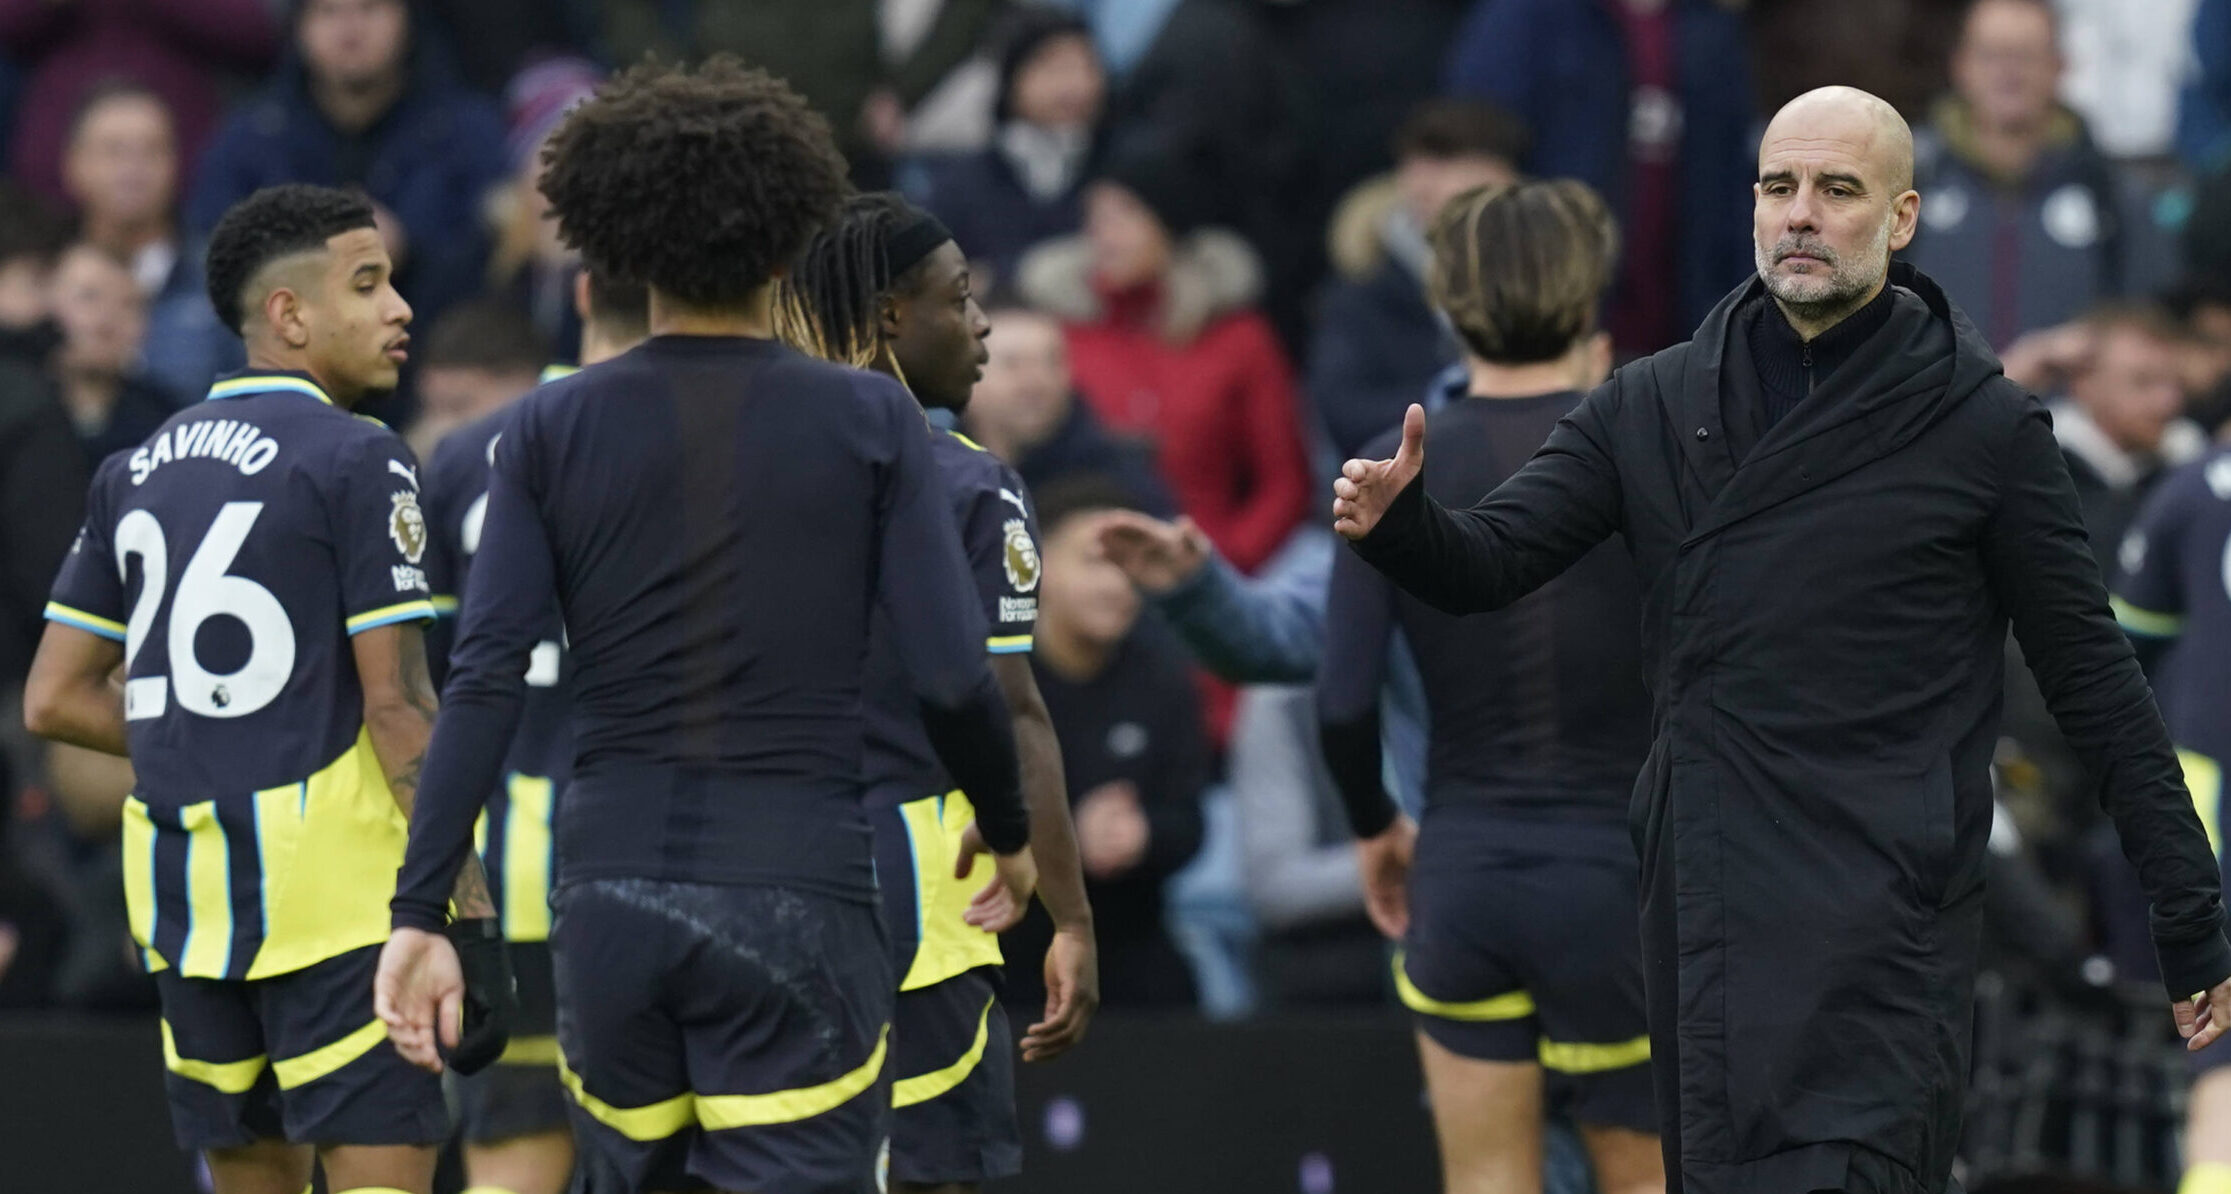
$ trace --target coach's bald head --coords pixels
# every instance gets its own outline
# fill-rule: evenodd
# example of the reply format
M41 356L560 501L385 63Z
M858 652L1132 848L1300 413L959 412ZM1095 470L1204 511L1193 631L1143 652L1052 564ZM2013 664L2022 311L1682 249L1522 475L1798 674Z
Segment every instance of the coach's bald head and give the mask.
M1914 164L1911 128L1889 103L1861 90L1837 86L1808 91L1783 107L1768 125L1760 149L1754 213L1754 242L1758 272L1794 327L1809 339L1867 303L1884 285L1891 253L1911 243L1920 200L1912 188Z

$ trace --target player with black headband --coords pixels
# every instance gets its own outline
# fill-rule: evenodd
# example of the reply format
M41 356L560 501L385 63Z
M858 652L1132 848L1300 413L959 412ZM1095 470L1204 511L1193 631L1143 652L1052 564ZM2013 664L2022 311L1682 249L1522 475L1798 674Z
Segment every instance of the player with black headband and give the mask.
M555 820L552 950L561 1068L591 1160L630 1190L709 1189L756 1194L860 1194L874 1187L891 1117L890 1021L895 992L860 784L863 668L873 614L883 611L939 758L977 799L977 830L1002 879L968 913L993 927L1018 917L1036 884L1010 726L982 652L982 618L913 399L887 378L809 358L772 339L774 280L837 213L847 185L825 122L782 82L723 55L692 71L644 64L622 74L570 113L550 141L540 188L590 272L647 284L651 337L639 347L542 387L518 402L496 445L480 542L376 988L382 1013L405 1055L431 1066L461 984L441 925L446 878L471 853L473 819L499 776L552 597L561 607L573 669L573 769Z
M940 766L910 695L888 623L878 620L865 694L868 734L865 774L883 896L901 985L894 1025L893 1190L965 1190L1020 1171L1008 1023L999 998L999 938L962 918L980 882L957 873L963 835L975 812L969 793ZM1041 876L1041 895L1057 928L1045 962L1047 1013L1022 1038L1025 1059L1052 1058L1080 1040L1098 1000L1095 942L1068 808L1058 742L1029 664L1040 568L1030 496L1015 471L963 435L924 427L990 630L984 646L1012 717ZM982 370L989 326L971 290L969 262L941 222L892 193L855 195L834 227L818 235L777 291L776 327L786 340L818 356L898 377L924 408L962 411Z

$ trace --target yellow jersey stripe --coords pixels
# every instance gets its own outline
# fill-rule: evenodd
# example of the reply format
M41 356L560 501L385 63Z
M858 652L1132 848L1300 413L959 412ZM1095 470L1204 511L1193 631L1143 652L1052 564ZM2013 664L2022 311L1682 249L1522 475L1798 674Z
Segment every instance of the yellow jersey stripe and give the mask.
M833 1110L870 1088L881 1074L887 1056L889 1027L886 1023L870 1056L860 1067L834 1080L808 1087L756 1095L696 1095L696 1120L706 1131L797 1122Z
M218 822L215 801L207 801L179 808L178 817L188 836L186 851L187 930L179 961L183 974L222 976L228 971L233 934L229 855L224 827Z
M1649 1036L1642 1036L1628 1041L1609 1044L1557 1042L1545 1039L1540 1042L1538 1051L1541 1064L1546 1069L1570 1075L1590 1074L1631 1067L1648 1062L1651 1054Z
M295 1089L332 1074L387 1041L387 1030L382 1022L376 1019L366 1025L329 1044L296 1057L273 1062L274 1073L282 1090Z
M989 654L1004 654L1025 653L1033 650L1034 636L1030 634L1023 635L993 636L987 639L986 649Z
M63 623L118 642L125 641L127 636L126 624L65 605L59 602L49 601L44 608L44 619Z
M511 1038L496 1064L518 1066L550 1066L559 1064L560 1056L556 1036L524 1036Z
M460 601L457 596L445 595L433 595L428 601L438 617L450 617L456 615L460 607Z
M561 1054L557 1064L561 1084L570 1092L578 1106L593 1118L631 1140L642 1142L662 1140L692 1125L696 1120L693 1095L685 1092L651 1104L634 1107L618 1107L587 1093L580 1078L566 1063Z
M1393 961L1393 974L1400 1000L1412 1011L1445 1019L1469 1022L1506 1021L1534 1015L1535 1005L1529 993L1521 988L1485 999L1466 1001L1441 1001L1426 995L1416 987L1407 974L1404 955L1398 951Z
M551 364L544 367L539 376L538 383L544 384L570 376L580 371L580 367L561 364Z
M121 857L130 935L145 951L152 945L155 904L153 855L156 833L145 803L135 796L126 798L122 814Z
M502 869L503 902L502 927L506 940L527 942L548 940L551 924L549 901L552 853L552 812L554 788L550 779L514 774L507 781L509 808L505 818Z
M949 429L947 434L975 451L988 453L988 449L961 432Z
M436 607L430 599L417 599L359 613L346 619L345 627L351 635L376 627L412 620L431 620L437 617Z
M2186 783L2213 853L2218 857L2223 857L2225 845L2225 826L2222 773L2220 765L2209 756L2180 748L2177 752Z
M282 375L252 375L217 382L209 389L205 401L273 392L291 392L305 395L332 406L331 398L317 385L305 379Z
M2148 637L2164 638L2175 637L2181 633L2183 618L2179 615L2146 610L2133 605L2119 597L2110 597L2110 607L2118 623L2125 631Z
M960 1085L981 1063L988 1041L988 1018L992 1002L986 1001L972 1045L962 1056L951 1064L934 1071L896 1081L893 1086L892 1103L894 1108L910 1106L935 1099Z
M224 1094L236 1095L245 1093L253 1087L268 1063L264 1056L222 1063L182 1058L178 1052L171 1027L166 1019L161 1022L161 1035L166 1068L172 1073L213 1088Z

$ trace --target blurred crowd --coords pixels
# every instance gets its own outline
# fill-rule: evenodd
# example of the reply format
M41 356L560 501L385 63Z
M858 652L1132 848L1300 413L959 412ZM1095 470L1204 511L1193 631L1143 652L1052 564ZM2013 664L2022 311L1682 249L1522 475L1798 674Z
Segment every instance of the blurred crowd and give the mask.
M1942 283L2022 382L2048 399L2104 567L2148 487L2209 444L2231 413L2231 0L582 0L0 0L0 705L0 1007L152 1008L124 934L115 840L127 765L22 738L16 702L56 563L72 542L91 465L143 437L242 356L204 297L201 242L220 212L258 187L289 180L360 186L372 199L416 321L408 384L371 408L427 453L447 430L502 405L576 350L571 260L533 188L544 136L615 65L733 50L787 78L827 115L862 187L895 187L943 218L970 257L992 321L990 362L963 429L1017 467L1039 496L1045 564L1036 664L1060 733L1104 946L1109 1006L1196 1007L1225 1018L1277 1007L1385 1005L1391 999L1336 800L1319 762L1309 684L1330 544L1322 516L1330 467L1397 423L1406 404L1450 392L1457 345L1424 296L1425 226L1451 195L1524 175L1579 177L1610 199L1623 231L1618 280L1602 318L1622 360L1677 342L1754 267L1746 223L1763 115L1811 86L1854 83L1895 102L1917 130L1922 230L1906 257ZM2121 859L2101 846L2099 813L2020 668L2014 667L2002 771L2007 952L2065 981L2152 966ZM1414 716L1389 716L1389 736L1422 732Z

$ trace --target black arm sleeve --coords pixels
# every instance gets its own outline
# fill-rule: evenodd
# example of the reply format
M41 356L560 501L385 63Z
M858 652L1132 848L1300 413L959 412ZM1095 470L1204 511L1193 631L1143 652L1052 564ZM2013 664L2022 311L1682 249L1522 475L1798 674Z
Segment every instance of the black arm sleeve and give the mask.
M2183 999L2231 978L2231 942L2225 939L2220 876L2169 737L2128 641L2109 611L2105 589L2082 526L2074 488L2043 408L2030 398L2007 448L2000 505L1981 544L1992 589L2011 615L2016 636L2064 736L2101 786L2101 800L2151 901L2151 925L2164 978L2172 997Z
M1351 545L1364 559L1418 599L1454 616L1503 608L1553 578L1622 526L1620 478L1607 445L1620 383L1616 377L1593 392L1559 424L1531 460L1473 508L1450 512L1427 494L1424 471L1399 494L1371 534Z
M1392 823L1399 810L1384 788L1379 701L1389 640L1394 628L1394 595L1391 583L1350 552L1335 556L1329 582L1325 621L1325 657L1317 694L1321 751L1343 803L1351 829L1360 838L1374 837Z

